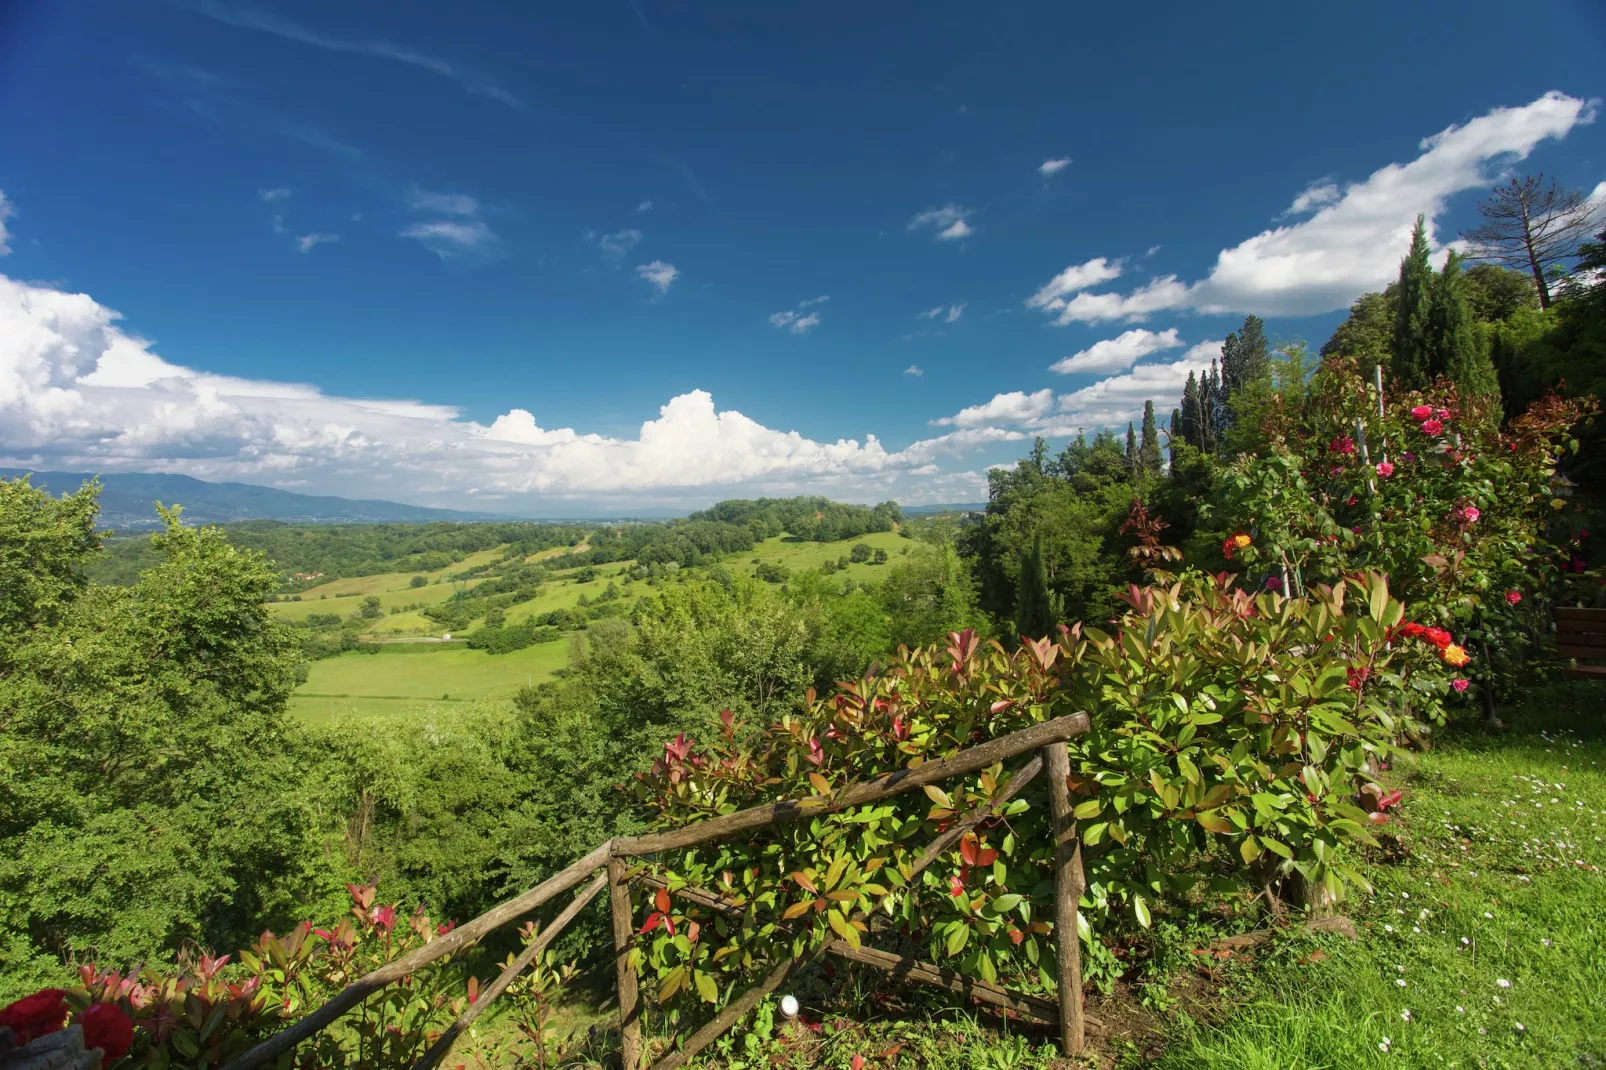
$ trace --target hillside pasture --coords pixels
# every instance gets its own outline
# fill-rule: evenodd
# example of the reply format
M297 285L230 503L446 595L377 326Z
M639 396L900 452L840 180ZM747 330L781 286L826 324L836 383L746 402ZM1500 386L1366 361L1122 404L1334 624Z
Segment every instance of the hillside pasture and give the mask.
M434 704L479 700L507 701L523 686L548 680L567 663L567 642L562 639L495 656L457 644L429 644L381 649L378 653L354 652L310 663L308 679L290 699L290 713L308 721L321 721L348 714L384 717L414 715Z
M865 542L872 550L881 549L887 552L889 559L886 565L851 563L845 571L839 571L834 575L858 582L874 582L884 577L887 568L900 560L905 550L912 551L917 544L893 532L877 532L854 538L827 543L808 542L788 536L773 538L758 544L751 553L734 555L722 563L729 571L749 576L762 564L778 564L795 571L819 568L828 561L835 561L849 554L854 543Z

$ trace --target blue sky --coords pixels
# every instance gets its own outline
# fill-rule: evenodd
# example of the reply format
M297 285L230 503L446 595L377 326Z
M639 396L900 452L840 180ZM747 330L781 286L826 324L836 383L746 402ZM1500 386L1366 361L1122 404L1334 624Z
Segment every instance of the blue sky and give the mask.
M1168 413L1184 376L1251 310L1277 335L1323 341L1353 297L1388 281L1415 213L1427 212L1441 245L1471 222L1481 193L1504 172L1542 170L1588 191L1606 182L1606 130L1593 118L1606 83L1606 13L1584 0L1559 0L1543 19L1514 20L1496 3L1237 4L1227 17L1204 5L765 4L647 0L550 5L195 0L141 3L22 0L0 14L0 274L0 463L60 469L173 471L320 492L535 513L632 504L693 506L725 496L816 490L849 500L968 501L982 497L985 468L1020 456L1031 436L1126 422L1150 395Z

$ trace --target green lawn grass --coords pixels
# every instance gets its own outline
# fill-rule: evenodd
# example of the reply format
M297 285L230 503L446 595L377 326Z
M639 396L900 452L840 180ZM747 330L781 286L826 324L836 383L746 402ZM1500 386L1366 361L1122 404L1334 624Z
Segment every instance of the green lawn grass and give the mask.
M560 639L498 656L453 645L418 651L344 654L310 663L308 679L290 698L290 713L309 721L321 721L349 714L388 716L417 714L432 704L480 700L506 700L526 684L546 680L567 663L567 643Z
M1156 1066L1168 1070L1302 1070L1306 1068L1427 1067L1495 1068L1606 1067L1606 745L1602 745L1606 689L1587 683L1535 688L1523 708L1507 712L1513 730L1494 737L1476 729L1450 733L1434 750L1399 761L1390 775L1407 792L1398 832L1404 857L1366 866L1376 893L1344 904L1361 932L1358 943L1336 938L1290 940L1261 957L1231 994L1231 1010L1211 1015L1212 1025L1183 1025Z

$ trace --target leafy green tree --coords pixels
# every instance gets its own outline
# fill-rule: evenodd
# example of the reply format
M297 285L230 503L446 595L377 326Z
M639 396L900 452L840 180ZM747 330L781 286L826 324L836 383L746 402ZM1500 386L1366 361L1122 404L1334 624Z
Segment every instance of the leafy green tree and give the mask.
M1398 300L1391 344L1391 373L1407 390L1425 387L1433 376L1433 360L1431 342L1434 281L1423 217L1419 215L1413 231L1410 249L1400 265L1398 284Z
M1384 293L1365 293L1351 305L1348 318L1337 328L1320 350L1320 357L1343 356L1354 358L1360 367L1369 368L1379 364L1392 368L1392 347L1398 312L1398 284L1392 284Z
M15 646L36 629L55 625L86 588L85 567L101 548L93 525L98 514L98 484L86 484L77 492L58 499L33 486L26 475L15 481L0 481L0 675L4 674Z
M877 548L872 557L872 563L878 565L885 564L888 560L888 554L886 550L881 548Z
M1051 634L1057 622L1043 557L1042 538L1040 534L1033 539L1030 551L1022 562L1017 587L1017 599L1014 624L1017 635L1034 639Z
M1521 272L1513 271L1495 264L1481 263L1462 271L1462 289L1474 319L1480 322L1493 323L1505 321L1521 309L1538 309L1539 303L1531 279Z
M870 560L872 553L872 548L866 543L860 542L853 545L850 550L849 556L851 561L855 563L864 563Z
M412 588L421 588L428 585L428 579L422 575L414 575L408 584Z
M95 949L103 960L127 963L168 957L186 939L216 946L240 946L267 921L279 924L338 881L320 852L306 850L326 831L318 800L324 788L284 711L300 665L299 642L265 607L279 577L262 556L233 547L218 528L185 528L174 511L162 513L166 529L151 541L161 558L130 587L83 585L70 575L94 541L94 488L54 503L27 485L0 485L6 523L0 538L0 562L33 561L43 567L21 593L7 581L5 672L0 674L0 896L0 976L20 980L47 975L57 961Z

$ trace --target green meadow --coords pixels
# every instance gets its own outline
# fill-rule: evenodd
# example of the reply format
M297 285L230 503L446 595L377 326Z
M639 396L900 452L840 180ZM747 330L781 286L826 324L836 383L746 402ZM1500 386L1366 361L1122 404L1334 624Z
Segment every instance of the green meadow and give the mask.
M307 679L291 697L292 713L314 722L351 715L382 717L413 715L439 704L508 700L523 686L548 680L567 663L569 642L560 640L501 655L468 649L459 641L484 624L454 634L450 643L422 642L443 637L447 630L414 608L442 603L482 580L452 581L449 577L473 566L498 561L506 548L498 547L474 553L449 568L426 573L396 572L333 580L302 592L300 601L272 602L269 610L281 620L296 624L322 612L351 617L368 597L377 597L383 614L364 626L359 639L379 645L378 653L352 652L309 663ZM888 555L884 564L850 562L832 574L835 582L874 583L909 553L916 543L893 532L883 532L822 544L784 535L763 541L749 553L732 555L718 565L733 574L750 576L763 565L779 565L795 573L847 559L859 541ZM627 602L653 594L654 587L628 577L634 561L597 565L595 578L578 583L575 568L557 572L536 596L505 611L509 627L557 610L574 610L583 598L594 603L612 583ZM527 556L529 562L554 557L568 548L556 548ZM424 575L429 582L424 587L411 586L414 575Z

